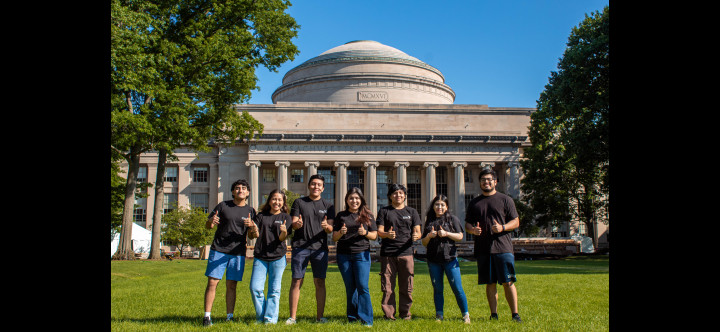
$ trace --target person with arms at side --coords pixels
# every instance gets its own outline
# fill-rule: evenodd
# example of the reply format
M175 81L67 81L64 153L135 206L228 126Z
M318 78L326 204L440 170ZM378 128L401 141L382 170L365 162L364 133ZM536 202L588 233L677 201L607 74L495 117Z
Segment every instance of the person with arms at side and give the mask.
M253 224L248 232L248 239L257 238L254 249L254 255L252 273L250 283L250 289L258 323L276 324L278 320L282 275L287 264L286 255L287 247L285 242L292 219L288 213L287 199L284 192L276 189L269 193L267 201L255 218ZM268 286L267 296L264 295L264 287L267 278Z
M465 225L467 232L474 235L474 248L478 269L478 285L486 284L486 295L491 314L490 319L498 320L497 309L498 298L497 284L502 284L507 302L510 308L513 322L521 322L518 310L517 291L515 285L516 279L511 231L519 227L519 218L513 199L509 196L496 191L497 175L494 170L487 168L481 171L479 175L481 194L468 203Z
M464 323L469 324L470 320L466 295L462 286L459 263L457 259L457 251L455 242L463 240L464 236L463 228L459 219L448 211L449 204L448 199L444 194L439 194L432 201L426 215L426 220L423 232L422 244L427 247L426 256L429 273L434 291L433 295L436 314L436 320L440 321L444 319L443 273L446 275L459 307Z
M324 177L319 174L311 175L308 185L309 195L295 200L291 209L293 235L292 240L292 254L291 261L292 279L289 294L289 306L290 316L286 322L287 325L295 324L300 292L308 263L310 263L312 268L317 307L316 316L316 321L322 323L328 322L324 315L324 309L326 298L326 292L325 281L328 263L328 252L327 237L333 230L333 220L335 216L335 208L332 202L321 197L324 187Z
M378 235L381 239L380 257L381 267L381 289L383 293L381 304L385 319L395 320L394 316L397 310L400 318L407 320L411 320L411 313L414 270L413 242L421 238L421 220L416 209L406 205L407 189L401 184L390 184L388 192L388 198L391 204L380 209L377 216ZM395 285L396 277L398 282L399 304L396 311L395 298Z
M231 187L231 192L233 199L220 202L210 213L205 227L211 229L217 226L213 241L211 245L205 274L208 278L204 299L204 309L203 326L212 326L211 312L217 285L227 270L226 291L226 303L227 321L232 320L235 306L237 282L242 280L244 274L247 238L246 234L248 226L252 221L256 213L255 209L248 205L248 200L250 188L246 180L241 179L234 182Z
M337 214L334 221L333 241L337 242L337 264L344 282L346 291L346 314L349 322L359 321L364 325L370 328L373 324L373 312L369 288L369 274L371 265L370 250L370 240L377 239L377 228L375 220L370 210L367 206L364 196L359 188L353 187L347 193L345 197L345 209Z

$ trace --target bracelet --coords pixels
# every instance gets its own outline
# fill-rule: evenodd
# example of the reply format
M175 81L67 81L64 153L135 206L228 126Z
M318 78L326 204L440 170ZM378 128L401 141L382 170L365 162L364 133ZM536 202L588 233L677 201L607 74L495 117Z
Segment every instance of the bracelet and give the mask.
M503 223L502 227L503 233L505 231L505 227Z

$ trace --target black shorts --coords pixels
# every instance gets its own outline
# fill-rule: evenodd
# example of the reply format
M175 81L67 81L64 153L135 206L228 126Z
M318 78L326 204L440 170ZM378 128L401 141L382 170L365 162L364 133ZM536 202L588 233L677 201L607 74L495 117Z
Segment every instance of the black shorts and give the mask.
M477 257L478 275L478 284L485 284L496 283L501 284L509 282L515 282L516 278L514 264L514 253L499 253L497 254L481 254Z

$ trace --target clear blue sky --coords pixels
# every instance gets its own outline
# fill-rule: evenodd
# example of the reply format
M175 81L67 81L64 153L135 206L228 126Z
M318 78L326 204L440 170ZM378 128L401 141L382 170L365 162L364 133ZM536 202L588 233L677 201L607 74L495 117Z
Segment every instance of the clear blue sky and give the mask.
M354 40L373 40L398 49L440 70L448 84L456 93L455 104L485 104L491 107L537 107L536 102L548 81L551 71L556 71L558 60L562 57L571 29L579 24L588 13L602 10L610 0L453 0L447 1L407 0L296 0L287 12L301 25L297 38L293 40L300 50L294 61L283 64L276 74L262 67L257 69L260 91L252 91L251 104L271 104L273 91L281 85L283 75L292 68L327 50Z

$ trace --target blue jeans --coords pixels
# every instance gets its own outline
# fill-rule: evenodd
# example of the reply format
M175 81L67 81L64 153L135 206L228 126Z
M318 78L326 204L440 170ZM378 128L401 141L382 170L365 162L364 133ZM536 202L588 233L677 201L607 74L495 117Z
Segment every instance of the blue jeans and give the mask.
M281 287L282 275L287 264L285 256L273 261L264 261L260 259L254 259L253 264L252 274L250 282L250 289L256 314L256 320L259 322L271 323L273 324L277 323L279 310L279 301L281 294ZM268 290L267 297L264 296L264 289L266 277L268 278Z
M346 293L347 310L346 311L348 320L352 322L360 319L364 324L373 325L373 312L369 290L369 274L371 265L370 254L369 250L355 254L337 254L337 263L345 285Z
M456 258L454 260L441 264L428 261L429 273L431 278L431 282L434 290L434 300L436 315L443 315L444 300L443 293L443 273L447 275L448 281L451 287L462 315L468 314L468 306L466 297L462 285L459 264Z

